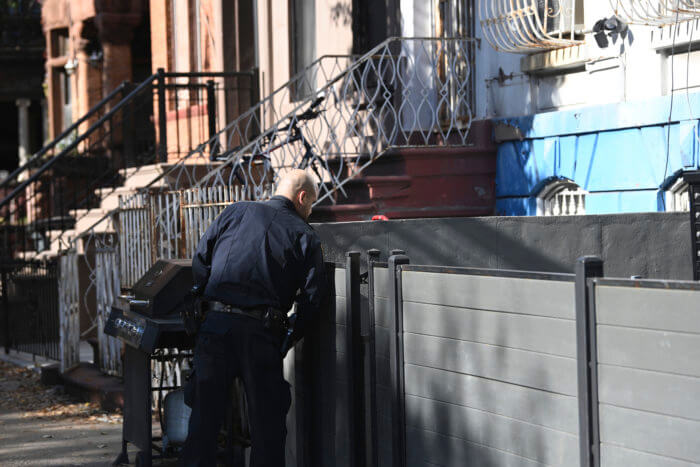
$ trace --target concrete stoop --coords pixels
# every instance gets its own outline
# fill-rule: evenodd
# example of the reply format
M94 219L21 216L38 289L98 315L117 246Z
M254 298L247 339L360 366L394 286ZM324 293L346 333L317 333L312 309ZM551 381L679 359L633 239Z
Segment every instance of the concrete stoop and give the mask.
M102 409L108 411L123 410L124 402L124 388L122 380L117 377L106 375L99 370L94 364L82 362L76 367L66 372L62 375L62 379L66 392L74 396L90 402L99 403Z

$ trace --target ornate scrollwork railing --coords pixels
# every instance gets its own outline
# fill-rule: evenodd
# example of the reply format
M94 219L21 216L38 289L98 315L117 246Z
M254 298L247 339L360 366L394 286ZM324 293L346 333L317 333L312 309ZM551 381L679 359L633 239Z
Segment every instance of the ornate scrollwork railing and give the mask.
M611 5L616 14L620 16L630 23L643 24L657 26L664 26L679 22L700 18L700 0L610 0Z
M567 47L583 43L577 31L582 20L582 13L577 0L479 0L479 18L484 36L491 45L497 50L518 53Z

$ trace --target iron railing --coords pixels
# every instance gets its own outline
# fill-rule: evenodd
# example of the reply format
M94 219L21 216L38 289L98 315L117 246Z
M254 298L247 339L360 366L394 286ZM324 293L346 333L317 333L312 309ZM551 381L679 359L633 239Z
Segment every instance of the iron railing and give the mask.
M1 269L2 279L3 329L2 336L5 353L12 349L57 360L60 358L58 278L56 262L31 262L19 261L12 263L4 262Z
M140 194L122 199L119 225L121 262L123 267L122 286L127 287L139 273L143 273L158 254L188 255L211 218L208 203L228 203L243 199L258 200L271 196L279 176L291 168L308 168L316 174L322 190L318 202L335 203L344 195L344 185L389 148L432 145L455 146L466 145L471 119L471 60L473 56L473 41L469 39L419 39L391 38L352 62L349 57L325 57L237 119L161 176L165 194L150 194L147 186ZM289 102L292 90L307 87L309 97L299 102ZM269 117L278 119L251 138ZM193 204L201 204L202 211L193 210Z
M118 255L112 255L116 241L112 232L102 232L99 246L89 240L80 245L80 253L74 249L59 257L62 283L58 284L57 266L52 262L48 273L36 253L49 250L55 255L75 239L75 228L92 226L92 220L103 217L101 202L130 176L139 172L146 165L161 161L172 163L218 132L227 120L238 115L257 100L257 72L207 73L168 73L160 71L138 85L124 83L3 181L0 187L7 195L0 202L0 266L2 270L2 288L10 294L3 304L2 334L6 346L28 350L60 360L64 369L76 363L78 341L88 333L101 334L101 325L120 287L117 267ZM34 303L33 288L20 285L44 286L49 277L55 299L43 301L33 314L18 315L16 303ZM106 360L118 355L112 341L100 342ZM79 310L85 310L91 322L81 336ZM39 348L47 339L56 344L54 348ZM79 267L88 267L87 277L80 277ZM45 323L56 332L48 339ZM86 264L78 264L78 256L85 258ZM108 370L118 373L119 367L114 365Z
M657 26L669 25L674 23L696 19L700 18L700 0L610 0L610 3L616 15L623 17L627 22Z
M255 101L257 76L255 72L217 73L168 73L160 71L138 85L124 83L101 101L89 112L10 175L0 186L11 192L0 202L3 255L10 257L20 252L35 252L47 249L93 209L98 208L103 198L118 187L141 166L158 162L176 161L219 130L228 115L237 115Z
M466 146L474 100L472 68L475 42L470 39L440 38L390 38L362 56L324 56L226 126L136 194L121 196L120 207L105 214L83 233L81 243L95 249L112 248L119 258L121 289L129 289L157 257L187 257L209 224L225 205L241 200L261 200L272 195L277 179L289 168L304 167L314 171L322 184L321 203L340 202L346 183L390 148L432 145L441 146ZM118 234L117 245L96 228L103 222L112 222ZM70 252L84 262L95 273L88 260L74 249ZM300 93L309 96L301 100L294 100ZM88 299L83 287L81 301Z
M314 171L322 185L318 202L333 201L344 194L343 185L358 174L388 148L433 145L456 146L467 145L467 137L471 123L473 99L470 70L473 64L474 40L459 38L390 38L356 60L345 56L324 57L302 72L259 104L243 114L161 176L170 191L192 186L245 186L252 199L260 199L272 191L280 175L290 168L308 168ZM300 87L308 88L307 98L295 102L290 99ZM208 167L202 177L201 163ZM262 133L256 133L260 127L266 128Z
M578 30L583 20L582 0L524 0L516 2L505 0L479 0L478 11L483 34L487 41L497 50L519 53L531 51L539 51L572 46L583 42L581 34Z

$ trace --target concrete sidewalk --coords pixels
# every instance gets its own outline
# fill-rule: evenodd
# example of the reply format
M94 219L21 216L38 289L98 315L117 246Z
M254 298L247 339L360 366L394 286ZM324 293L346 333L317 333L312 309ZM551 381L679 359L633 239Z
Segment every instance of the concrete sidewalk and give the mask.
M16 355L0 360L0 460L0 466L72 466L76 465L99 466L110 466L121 451L122 427L122 416L118 413L108 413L101 409L99 404L81 401L65 393L62 385L49 387L41 384L35 363L42 363ZM175 466L176 460L154 462L154 466ZM129 444L129 459L133 465L137 449ZM159 427L155 422L154 433L158 435ZM7 363L9 359L16 361L19 365Z

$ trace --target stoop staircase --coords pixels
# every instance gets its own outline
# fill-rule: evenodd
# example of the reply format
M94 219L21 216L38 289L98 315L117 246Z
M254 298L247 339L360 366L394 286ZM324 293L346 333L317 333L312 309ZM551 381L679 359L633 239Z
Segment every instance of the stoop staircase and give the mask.
M75 133L90 125L80 136L65 143L70 132L58 137L65 147L48 157L36 157L2 184L11 192L0 202L5 262L49 260L70 246L71 256L61 258L61 270L72 271L59 282L62 323L70 323L78 309L95 305L94 316L106 312L117 295L145 271L156 257L186 257L212 219L230 202L245 199L258 200L270 197L280 176L293 167L311 170L322 186L314 213L315 221L367 219L378 213L394 218L490 214L493 208L493 179L495 160L488 125L472 121L473 82L470 74L475 41L461 38L390 38L362 56L323 56L260 102L242 112L225 126L217 127L217 119L209 117L208 135L199 134L202 143L168 161L166 146L155 134L168 135L164 119L156 118L150 146L129 139L137 127L131 108L153 113L154 80L163 78L164 72L131 89L123 99L81 119L71 131ZM89 154L99 148L106 161L102 175L89 179L61 176L59 160ZM78 338L62 336L62 361ZM79 256L90 271L86 284L79 277ZM134 97L149 94L151 99Z
M473 84L470 72L475 43L469 39L438 38L434 39L390 38L360 57L330 56L323 57L243 114L169 170L168 175L171 180L196 180L188 186L203 190L225 190L234 185L245 186L248 199L263 199L271 193L279 176L290 168L308 168L315 173L321 185L321 192L315 210L314 221L366 219L391 207L394 217L413 217L429 215L471 215L490 214L493 209L493 180L495 161L488 124L477 123L476 137L470 137ZM187 170L188 162L192 167L209 164L204 177L193 177ZM480 175L477 186L466 186L463 176ZM427 189L435 199L422 204L414 198L424 197ZM397 209L407 201L414 204L411 210ZM169 190L182 189L175 183ZM210 160L221 162L217 167ZM432 180L424 177L432 173Z

